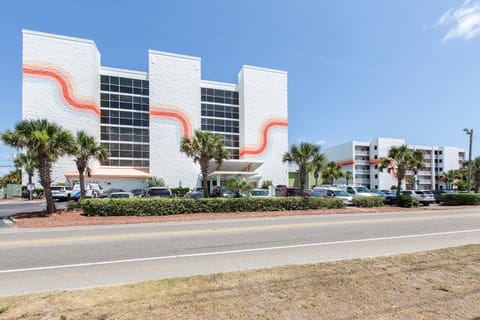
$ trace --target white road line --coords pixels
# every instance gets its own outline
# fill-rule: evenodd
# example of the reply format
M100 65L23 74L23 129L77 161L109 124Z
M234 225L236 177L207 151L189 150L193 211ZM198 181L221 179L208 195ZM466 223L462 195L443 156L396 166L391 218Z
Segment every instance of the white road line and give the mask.
M470 233L480 232L480 229L471 229L467 230L444 232L399 236L373 238L339 241L293 245L272 247L256 248L225 251L222 251L190 254L185 254L165 256L144 258L120 260L85 263L40 267L4 270L0 270L0 274L35 271L70 268L92 266L139 262L161 260L185 258L208 256L243 253L289 249L334 245L366 242L375 241L393 240L415 238L448 235Z

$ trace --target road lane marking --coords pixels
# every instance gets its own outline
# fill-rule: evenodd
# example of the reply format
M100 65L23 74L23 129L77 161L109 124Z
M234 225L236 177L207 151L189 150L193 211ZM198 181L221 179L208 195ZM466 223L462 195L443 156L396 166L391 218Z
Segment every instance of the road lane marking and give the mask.
M219 228L210 228L202 230L189 230L163 231L119 234L69 237L49 238L26 240L4 241L0 243L0 248L5 247L34 245L51 244L59 244L73 242L99 241L114 240L140 239L171 236L186 236L212 234L242 232L268 231L298 228L308 228L335 225L362 224L413 221L453 219L475 217L480 216L480 213L458 214L440 216L434 215L414 217L379 218L358 220L356 219L351 220L333 221L305 222L301 223L254 226L229 227Z
M173 259L189 258L220 255L257 252L290 249L325 246L343 244L347 244L367 242L405 239L451 235L459 234L480 232L480 229L472 229L468 230L452 231L446 232L432 233L397 236L387 237L371 238L351 240L337 241L294 245L290 245L271 247L255 248L234 250L210 252L188 254L184 254L164 256L143 258L106 261L94 262L52 266L25 268L4 270L0 270L0 274L15 273L21 272L49 270L70 268L96 266L117 264L138 262L155 261Z

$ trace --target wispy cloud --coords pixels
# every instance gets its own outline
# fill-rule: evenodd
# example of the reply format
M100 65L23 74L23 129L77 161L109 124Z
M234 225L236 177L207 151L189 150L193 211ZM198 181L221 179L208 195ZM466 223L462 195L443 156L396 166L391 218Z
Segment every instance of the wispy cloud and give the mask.
M465 0L461 7L448 9L439 19L436 24L436 26L440 26L445 25L450 26L450 29L443 39L444 42L454 38L471 39L479 35L480 35L480 1Z

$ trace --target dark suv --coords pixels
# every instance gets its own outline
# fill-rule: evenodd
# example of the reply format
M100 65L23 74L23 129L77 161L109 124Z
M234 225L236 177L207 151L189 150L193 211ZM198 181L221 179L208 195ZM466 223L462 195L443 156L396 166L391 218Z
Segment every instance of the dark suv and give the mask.
M172 193L170 189L166 187L152 187L147 189L144 196L148 198L159 197L167 198L171 198L172 197Z

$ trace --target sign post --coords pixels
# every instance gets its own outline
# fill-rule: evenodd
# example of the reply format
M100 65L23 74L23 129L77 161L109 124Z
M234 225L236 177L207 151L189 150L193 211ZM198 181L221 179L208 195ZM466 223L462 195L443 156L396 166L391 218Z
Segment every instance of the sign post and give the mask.
M33 196L33 192L35 189L35 184L33 183L28 183L27 185L27 189L29 192L29 200L31 201Z

